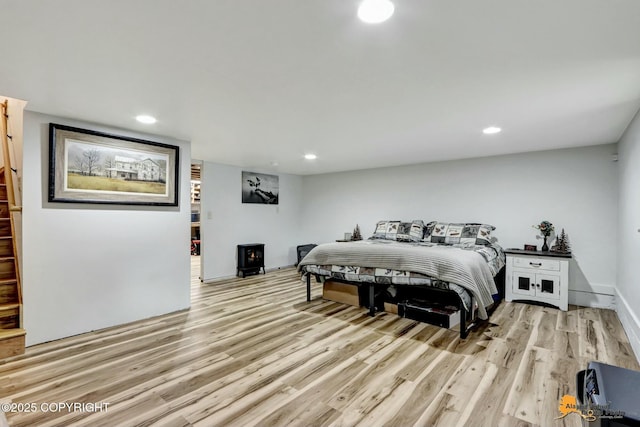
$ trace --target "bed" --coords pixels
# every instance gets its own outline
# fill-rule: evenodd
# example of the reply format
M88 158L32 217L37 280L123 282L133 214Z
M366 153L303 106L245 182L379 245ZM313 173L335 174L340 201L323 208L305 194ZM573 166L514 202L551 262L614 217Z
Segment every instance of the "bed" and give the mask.
M504 277L505 255L491 234L495 227L478 223L446 223L433 221L426 224L421 220L411 222L393 221L379 221L373 235L369 240L350 242L328 243L315 247L299 262L298 269L307 280L307 300L310 300L311 277L357 285L367 297L364 305L368 306L370 315L376 315L376 295L386 294L386 298L393 298L399 293L406 296L412 294L406 289L419 289L420 298L429 300L434 303L453 304L460 309L460 337L465 338L471 328L480 321L488 319L491 311L504 296Z

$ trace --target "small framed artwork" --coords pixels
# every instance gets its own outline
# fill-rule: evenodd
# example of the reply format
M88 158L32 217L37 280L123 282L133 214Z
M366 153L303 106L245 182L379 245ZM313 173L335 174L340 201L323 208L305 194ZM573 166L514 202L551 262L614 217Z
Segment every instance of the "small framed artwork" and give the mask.
M242 171L242 203L267 204L278 205L279 201L279 177L276 175L271 175L246 171Z
M49 202L84 203L134 205L178 206L179 147L160 143L50 123L49 130Z
M536 245L526 244L524 246L524 250L527 251L537 251L537 247Z

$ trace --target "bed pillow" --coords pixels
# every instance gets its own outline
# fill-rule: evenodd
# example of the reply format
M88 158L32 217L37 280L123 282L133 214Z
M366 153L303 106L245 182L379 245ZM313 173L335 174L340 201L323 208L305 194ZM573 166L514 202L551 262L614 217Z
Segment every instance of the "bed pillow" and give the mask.
M397 240L397 235L398 233L399 227L401 223L400 221L388 221L387 229L385 238L388 240Z
M461 243L469 242L478 245L489 245L492 243L492 239L491 232L497 228L489 224L471 223L466 223L461 238Z
M434 243L457 244L461 243L483 245L489 245L491 242L491 231L495 230L495 226L477 223L445 223L439 222L434 225L433 230L430 235L426 240Z
M432 232L431 232L429 241L433 243L447 243L451 244L456 243L460 243L460 237L465 224L457 223L447 223L439 222L434 225Z
M421 241L424 235L424 222L421 220L415 220L411 222L391 221L380 221L376 224L376 228L372 237L375 239L380 239L402 241Z
M376 239L385 238L386 234L387 222L389 221L378 221L375 227L374 232L371 237L372 238Z
M430 241L430 237L433 231L435 226L438 222L439 221L431 221L426 224L425 223L423 240L426 241Z
M380 221L376 224L376 228L371 238L377 239L396 240L399 226L402 221Z
M398 241L414 242L418 242L423 239L425 226L423 220L415 220L411 222L402 222L399 224L396 239Z

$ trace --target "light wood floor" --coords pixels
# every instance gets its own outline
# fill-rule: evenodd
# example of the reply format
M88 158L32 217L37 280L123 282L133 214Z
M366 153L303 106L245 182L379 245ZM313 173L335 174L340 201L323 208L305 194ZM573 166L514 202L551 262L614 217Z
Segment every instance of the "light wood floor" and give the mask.
M10 413L7 418L12 426L128 426L141 425L186 426L322 426L412 426L580 426L576 413L557 421L559 397L575 393L575 373L593 359L631 368L640 369L618 320L613 311L571 307L569 312L518 303L503 303L486 326L461 342L458 333L386 314L368 317L366 310L321 300L305 301L305 287L293 269L208 284L198 282L198 259L194 257L191 310L185 311L27 348L26 354L0 364L0 398L17 402L109 402L107 412L56 412ZM320 285L314 285L313 296L320 296Z

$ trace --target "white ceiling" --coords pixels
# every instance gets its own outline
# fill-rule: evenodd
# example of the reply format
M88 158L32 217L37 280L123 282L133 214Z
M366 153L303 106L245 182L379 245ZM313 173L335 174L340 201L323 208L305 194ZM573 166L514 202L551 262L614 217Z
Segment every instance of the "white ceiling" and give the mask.
M388 22L376 25L360 23L355 15L359 0L0 0L0 94L29 101L29 110L179 138L192 141L192 158L281 173L310 174L616 142L640 107L640 0L393 0L397 11ZM146 127L133 119L142 113L155 115L159 123ZM480 131L491 124L504 128L500 135L483 135ZM319 155L315 162L302 159L309 151Z

